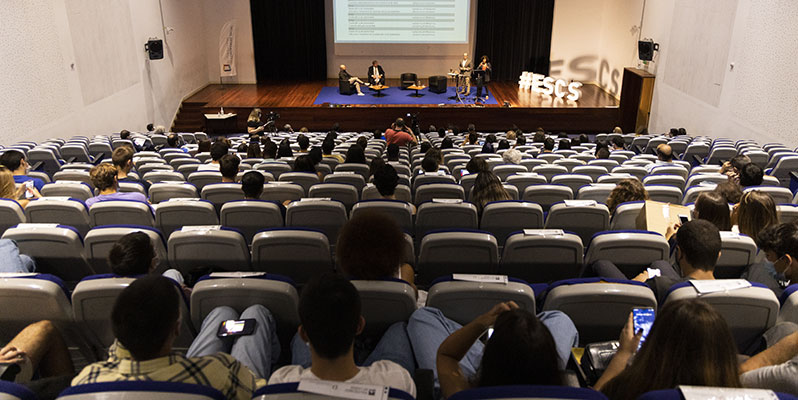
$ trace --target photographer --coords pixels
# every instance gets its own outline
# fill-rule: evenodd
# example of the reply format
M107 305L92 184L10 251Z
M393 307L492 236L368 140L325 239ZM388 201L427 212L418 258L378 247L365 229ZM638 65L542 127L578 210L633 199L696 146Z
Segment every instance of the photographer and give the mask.
M406 126L404 119L398 118L385 133L387 145L395 143L400 146L406 146L409 144L418 144L418 141L410 128Z

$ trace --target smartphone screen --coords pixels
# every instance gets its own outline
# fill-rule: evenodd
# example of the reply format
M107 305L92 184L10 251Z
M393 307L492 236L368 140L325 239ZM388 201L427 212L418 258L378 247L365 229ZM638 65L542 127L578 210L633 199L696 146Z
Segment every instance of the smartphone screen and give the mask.
M686 215L680 215L678 216L681 224L683 224L689 221L689 217Z
M222 322L220 326L218 331L217 336L222 337L234 336L249 335L254 331L255 323L255 319L244 319L240 320L227 320Z
M643 333L641 339L639 343L638 351L646 339L649 332L653 324L655 317L655 313L653 308L633 308L633 327L635 333L642 329Z
M32 189L34 186L34 182L32 181L27 181L24 183L26 187L25 194L25 198L28 199L32 198L34 195Z

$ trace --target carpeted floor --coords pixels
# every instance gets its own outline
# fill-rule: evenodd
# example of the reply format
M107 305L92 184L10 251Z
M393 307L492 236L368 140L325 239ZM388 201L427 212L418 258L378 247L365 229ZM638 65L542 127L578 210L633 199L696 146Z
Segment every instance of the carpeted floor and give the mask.
M338 91L338 87L327 86L322 89L314 101L314 105L318 105L327 103L332 104L351 104L362 105L381 104L402 105L406 104L411 105L461 104L457 99L450 99L448 98L455 95L455 87L448 87L447 92L439 94L431 92L428 88L419 91L420 97L414 97L415 91L411 90L402 90L398 87L391 87L382 91L381 96L377 97L374 92L366 87L360 87L366 96L350 95L341 95ZM493 97L487 89L483 89L482 104L498 104L494 96ZM474 104L475 100L476 88L472 87L470 94L463 102L465 104ZM488 100L484 100L484 95L488 95Z

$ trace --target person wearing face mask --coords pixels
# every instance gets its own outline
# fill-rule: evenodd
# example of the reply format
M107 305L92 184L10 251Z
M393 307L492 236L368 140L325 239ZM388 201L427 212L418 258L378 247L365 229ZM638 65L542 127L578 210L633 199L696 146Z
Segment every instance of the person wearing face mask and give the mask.
M757 282L768 286L779 297L790 283L798 277L798 223L788 223L773 225L766 228L757 235L756 241L761 253L765 254L766 259L753 265L743 274L743 278L753 282Z

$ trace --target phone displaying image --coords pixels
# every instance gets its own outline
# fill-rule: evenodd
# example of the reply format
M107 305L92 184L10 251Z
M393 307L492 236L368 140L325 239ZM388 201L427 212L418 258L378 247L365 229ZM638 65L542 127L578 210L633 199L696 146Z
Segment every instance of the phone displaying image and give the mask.
M255 324L255 319L243 319L241 320L227 320L222 322L217 333L217 337L224 337L249 335L254 332Z
M34 194L32 190L34 186L34 182L32 181L27 181L23 184L26 186L25 194L25 198L28 199L33 198Z
M642 329L642 335L638 347L638 351L646 339L654 322L655 316L655 312L653 308L633 308L633 327L635 334Z

